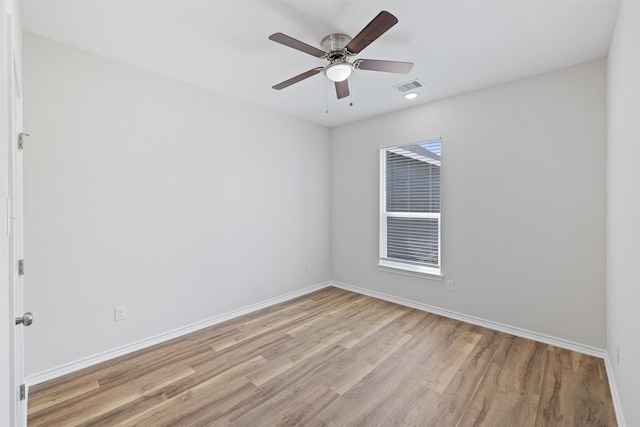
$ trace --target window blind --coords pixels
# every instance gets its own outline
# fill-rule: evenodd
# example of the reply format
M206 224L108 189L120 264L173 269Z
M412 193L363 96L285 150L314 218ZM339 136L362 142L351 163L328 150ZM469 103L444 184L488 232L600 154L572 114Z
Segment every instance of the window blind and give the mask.
M381 155L381 173L381 195L385 199L381 201L381 260L389 260L411 265L440 269L440 226L441 188L440 184L441 168L441 141L437 140L408 146L383 149Z

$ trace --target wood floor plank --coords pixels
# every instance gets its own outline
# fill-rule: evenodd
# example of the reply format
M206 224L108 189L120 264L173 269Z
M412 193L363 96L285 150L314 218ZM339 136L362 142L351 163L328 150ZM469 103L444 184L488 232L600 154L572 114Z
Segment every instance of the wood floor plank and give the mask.
M98 414L83 422L77 424L78 427L105 427L118 425L123 421L131 417L131 413L137 413L146 411L148 409L156 407L168 399L163 393L161 389L152 393L148 393L102 413Z
M496 426L616 426L616 422L603 360L336 288L327 288L267 308L30 388L28 407L28 426L80 426L368 426Z
M338 335L345 337L352 333L352 328L348 327L344 317L330 316L323 316L321 321L315 322L311 328L307 329L305 333L298 333L296 330L292 335L289 330L283 331L292 338L285 344L277 348L272 349L265 353L265 358L270 360L280 358L289 353L294 353L298 351L297 348L301 346L308 345L310 341L317 341L322 342L333 336Z
M476 346L458 372L449 383L448 387L441 393L439 393L423 383L413 382L400 394L390 396L369 418L390 422L401 419L401 425L418 426L424 425L443 426L456 426L467 408L477 388L478 384L485 374L495 354L495 350L487 347Z
M545 426L560 426L595 425L603 419L613 423L615 416L611 406L607 404L611 399L602 361L588 356L562 349L555 348L548 353L545 373L540 398L541 403L538 411L537 424Z
M302 382L297 382L277 393L270 399L268 405L261 405L237 419L231 424L237 426L253 426L263 425L267 426L294 425L304 426L325 424L317 418L317 413L337 399L339 395L332 390L322 385L310 384Z
M225 338L211 344L211 346L214 350L219 351L229 347L240 343L275 329L280 326L294 323L298 319L305 317L307 313L303 312L301 313L290 313L289 315L281 314L273 318L265 319L263 323L257 324L257 320L243 328L239 328L239 331Z
M349 348L366 338L374 334L396 319L404 314L401 310L385 310L372 320L360 320L352 329L352 334L346 339L341 342L344 347Z
M542 377L547 353L547 345L520 338L513 337L504 341L498 351L469 406L459 424L461 426L475 426L514 425L522 420L535 420L538 408Z
M178 348L171 347L161 351L147 353L140 357L120 366L116 366L98 377L98 381L102 390L112 387L117 387L122 384L127 383L136 377L152 373L171 365L178 365L191 366L203 360L207 360L212 356L213 352L210 348L204 347L193 347L180 342L177 347L184 349L180 352Z
M232 391L248 383L246 375L253 372L267 361L260 356L256 357L205 381L196 385L190 389L147 410L120 423L124 427L159 425L168 425L180 422L186 422L190 415L205 407L209 406L222 399Z
M341 395L345 394L356 384L410 340L413 336L398 333L392 330L385 330L374 336L367 335L350 349L324 366L318 373L332 390Z
M125 384L120 388L112 388L96 394L94 389L86 395L81 395L63 403L60 411L56 405L29 415L28 423L30 427L58 425L79 425L123 405L127 404L136 399L148 395L152 395L167 384L195 373L189 366L170 366L140 377Z
M230 369L239 364L258 356L263 357L262 353L274 347L281 345L291 338L285 335L275 338L268 336L261 337L242 347L228 348L221 352L216 352L208 358L204 360L198 360L190 366L195 370L194 374L166 386L163 390L167 397L171 398L200 384Z
M381 348L374 355L367 358L361 364L356 361L353 366L358 366L358 369L351 368L344 371L342 376L331 381L331 389L342 395L349 391L350 389L389 357L400 349L412 336L407 335L399 335L394 343L388 343L381 344Z
M281 375L276 377L259 387L254 394L253 399L246 401L230 410L226 415L229 420L233 422L248 413L263 405L269 405L269 401L275 396L293 385L300 382L308 384L303 380L314 373L318 368L346 350L338 345L333 345L316 354L314 358L308 359L303 363L298 364Z
M438 360L436 352L430 352L428 347L415 349L424 354L425 359L424 364L417 366L406 366L405 353L399 353L381 365L380 369L392 369L397 366L403 367L412 373L412 378L426 379L400 382L394 390L388 380L385 385L388 391L384 399L357 422L362 425L383 426L392 425L415 426L456 426L476 389L495 353L493 342L496 336L496 332L492 331L482 338L481 345L476 345L442 393L434 391L434 380L429 380L431 363L427 359ZM407 377L399 370L394 374L381 372L377 373L383 378ZM477 328L462 325L458 327L461 333L478 333ZM414 355L408 357L414 359Z
M72 381L65 383L57 383L55 387L40 391L34 390L29 400L29 408L32 413L36 413L52 406L57 405L93 390L96 390L101 386L96 378L86 377L88 378L78 378Z
M431 388L438 393L442 393L449 385L454 377L458 372L461 366L469 356L482 336L478 334L465 331L454 340L448 348L447 353L447 357L441 359L435 364L434 369L435 375L432 382Z
M342 331L336 334L324 337L322 339L307 341L304 346L300 346L293 352L289 353L284 357L271 361L269 366L251 375L248 379L257 386L261 386L270 380L284 373L298 364L303 363L316 354L327 348L331 347L351 333L348 331Z
M446 347L455 334L455 323L448 319L440 318L435 320L431 319L420 323L420 327L412 330L422 332L429 331L430 339L425 339L423 334L414 335L400 350L357 383L337 401L322 412L321 417L327 424L339 419L347 425L365 425L374 421L368 417L380 408L392 409L385 404L391 395L403 396L403 399L415 402L415 394L409 393L415 386L421 391L427 390L437 374L433 369L433 363L446 357ZM325 376L332 378L331 373L328 369ZM369 390L380 390L375 394Z

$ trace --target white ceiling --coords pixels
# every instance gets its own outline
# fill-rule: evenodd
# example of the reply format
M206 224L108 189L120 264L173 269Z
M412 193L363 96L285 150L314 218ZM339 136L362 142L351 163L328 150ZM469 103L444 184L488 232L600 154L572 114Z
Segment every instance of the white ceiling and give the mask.
M329 127L333 127L396 110L606 56L619 4L614 0L460 1L377 1L351 0L329 1L182 0L164 1L143 0L21 1L23 28L27 31L151 71ZM270 33L281 32L318 48L324 36L331 33L345 33L353 37L382 10L386 10L398 17L399 23L352 59L383 59L415 62L413 70L406 75L357 70L350 80L352 96L337 101L334 88L322 73L280 91L273 90L271 86L310 69L325 65L326 61L268 40ZM416 100L408 101L393 86L416 78L425 84Z

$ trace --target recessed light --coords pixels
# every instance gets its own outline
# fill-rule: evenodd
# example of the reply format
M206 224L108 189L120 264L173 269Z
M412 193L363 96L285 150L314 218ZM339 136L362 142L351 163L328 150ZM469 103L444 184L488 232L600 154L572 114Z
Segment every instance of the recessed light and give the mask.
M409 100L415 99L418 95L417 93L413 92L409 93L407 93L404 97Z

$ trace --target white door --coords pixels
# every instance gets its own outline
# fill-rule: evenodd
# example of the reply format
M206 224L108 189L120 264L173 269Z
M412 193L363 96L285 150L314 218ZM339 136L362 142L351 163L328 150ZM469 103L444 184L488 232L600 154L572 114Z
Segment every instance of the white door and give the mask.
M9 284L13 306L13 317L15 321L13 328L12 352L13 378L13 390L15 390L14 426L26 426L26 396L21 396L20 389L24 383L23 346L24 327L30 323L23 309L23 276L20 265L23 258L23 152L19 147L22 129L22 89L18 67L15 34L11 19L7 24L8 55L10 56L7 61L11 68L10 73L9 103L10 111L9 130L11 137L9 148L9 211L10 215L9 260L10 269L9 274Z

